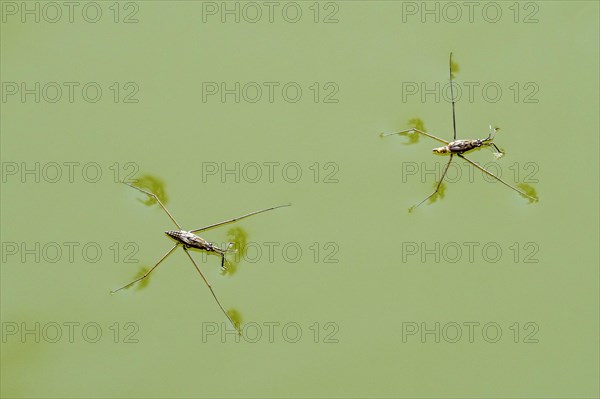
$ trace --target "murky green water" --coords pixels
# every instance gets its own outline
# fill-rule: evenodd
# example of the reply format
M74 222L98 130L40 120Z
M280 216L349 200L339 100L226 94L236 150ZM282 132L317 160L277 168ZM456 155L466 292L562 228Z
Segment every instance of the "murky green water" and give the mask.
M353 2L249 4L193 1L78 4L69 23L68 7L31 2L27 6L40 13L21 15L23 3L2 1L2 147L1 392L3 397L588 397L598 396L598 3L590 2L477 3L472 10L459 3L428 3L429 15L421 2ZM167 216L135 191L114 181L149 175L162 179L169 209L184 228L193 229L270 206L292 203L292 207L268 212L201 235L219 245L236 236L246 240L245 255L235 262L234 273L221 273L219 257L193 254L221 301L242 323L243 337L238 339L181 248L155 270L144 287L108 294L154 264L172 246L163 231L175 228ZM541 200L533 205L500 183L492 183L461 160L450 169L443 194L410 214L406 210L430 194L447 159L430 152L441 144L425 137L410 146L408 137L378 135L408 128L410 118L421 118L427 131L448 140L452 138L451 106L448 99L448 57L451 50L459 68L455 77L461 96L456 105L458 138L486 138L489 124L501 127L495 141L507 154L497 161L487 148L468 155L513 184L530 184ZM223 9L239 10L239 24Z

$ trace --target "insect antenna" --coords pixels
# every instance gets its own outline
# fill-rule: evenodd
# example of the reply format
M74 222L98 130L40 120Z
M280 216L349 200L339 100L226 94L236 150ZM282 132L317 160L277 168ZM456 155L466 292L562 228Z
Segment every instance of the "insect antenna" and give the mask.
M492 128L491 124L490 126L489 124L489 132L488 137L483 141L489 141L494 139L497 132L497 131L501 129L497 127Z

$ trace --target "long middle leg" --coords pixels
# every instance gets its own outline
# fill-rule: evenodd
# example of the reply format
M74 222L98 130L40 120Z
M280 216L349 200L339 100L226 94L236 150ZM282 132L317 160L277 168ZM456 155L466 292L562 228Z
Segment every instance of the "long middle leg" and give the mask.
M450 78L451 102L452 100L452 109L453 131L453 139L456 140L457 138L456 127L455 106L455 100L453 92L453 83L452 62L452 51L450 54L449 66Z
M454 154L450 154L450 158L443 172L439 182L434 192L427 197L419 203L409 208L409 212L411 212L426 201L432 197L438 192L441 185L444 179Z
M381 133L379 136L384 137L397 134L407 133L411 133L416 132L424 135L447 145L449 144L449 142L438 137L425 132L415 128L410 128L412 129L407 129L402 131L390 133Z
M276 209L283 207L291 206L291 204L285 204L287 205L282 205L264 209L256 211L240 216L233 218L217 223L196 229L190 230L191 233L201 232L207 230L227 224L232 223L257 214L268 211Z

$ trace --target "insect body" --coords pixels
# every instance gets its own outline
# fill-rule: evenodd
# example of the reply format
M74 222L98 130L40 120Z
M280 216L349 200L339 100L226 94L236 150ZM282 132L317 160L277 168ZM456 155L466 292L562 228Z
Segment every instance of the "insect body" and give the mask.
M460 154L464 153L476 148L481 147L482 143L481 140L456 140L445 146L432 149L434 153L441 154L445 154L449 153Z
M498 155L502 155L501 151L492 141L498 128L494 128L493 131L490 125L490 135L485 139L463 140L455 140L449 143L445 146L434 148L433 152L437 154L463 154L472 150L483 147L488 146L494 147L496 150Z
M436 136L416 128L409 129L393 133L381 134L382 137L398 134L404 134L402 135L417 133L428 137L444 144L444 146L433 149L433 153L442 155L449 154L450 158L444 169L441 177L434 192L419 203L409 208L410 212L432 197L438 192L454 156L458 156L488 175L494 178L523 196L528 198L533 201L538 201L538 199L509 184L500 178L464 156L465 153L483 147L491 147L495 151L494 155L499 158L504 154L493 142L496 133L499 129L490 127L490 132L487 138L483 139L461 140L457 140L456 135L455 101L453 93L452 70L452 53L450 53L450 87L452 103L453 137L453 141L449 142Z
M234 252L231 248L235 244L231 242L225 250L208 241L188 231L182 230L167 230L165 234L188 249L192 248L208 252L212 252L220 255L222 259L222 263L221 267L224 268L225 255L230 252Z

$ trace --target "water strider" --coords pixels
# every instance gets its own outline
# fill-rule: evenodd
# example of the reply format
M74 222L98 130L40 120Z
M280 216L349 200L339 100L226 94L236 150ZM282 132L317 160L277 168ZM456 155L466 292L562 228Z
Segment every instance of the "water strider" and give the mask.
M398 134L407 134L418 133L427 136L444 144L444 146L432 149L435 154L450 154L449 160L445 167L441 177L434 192L417 204L408 209L410 212L435 195L439 190L454 156L455 155L463 159L490 176L522 195L534 201L538 201L538 198L534 197L515 187L464 156L463 154L476 149L484 147L493 147L496 151L494 154L498 159L504 154L493 142L496 132L500 129L490 127L490 132L487 138L483 139L463 140L457 140L456 135L455 101L453 93L452 53L450 53L450 85L452 105L453 131L454 134L452 143L417 128L413 128L393 133L381 134L382 137Z
M196 249L221 256L221 268L225 268L226 259L225 255L230 252L236 252L232 249L233 243L229 243L227 247L223 249L212 243L194 234L200 232L238 221L245 218L264 212L284 207L290 206L290 204L277 206L256 211L237 217L196 229L188 230L184 230L167 209L157 196L153 193L128 183L123 183L146 194L156 200L157 202L177 227L179 230L171 230L165 231L166 235L175 241L175 245L164 255L159 259L157 263L140 277L111 292L111 294L128 287L137 282L145 278L165 260L168 256L174 252L177 247L181 245L186 254L192 262L211 292L215 300L220 308L234 327L238 328L221 304L212 287L189 252L189 249Z

